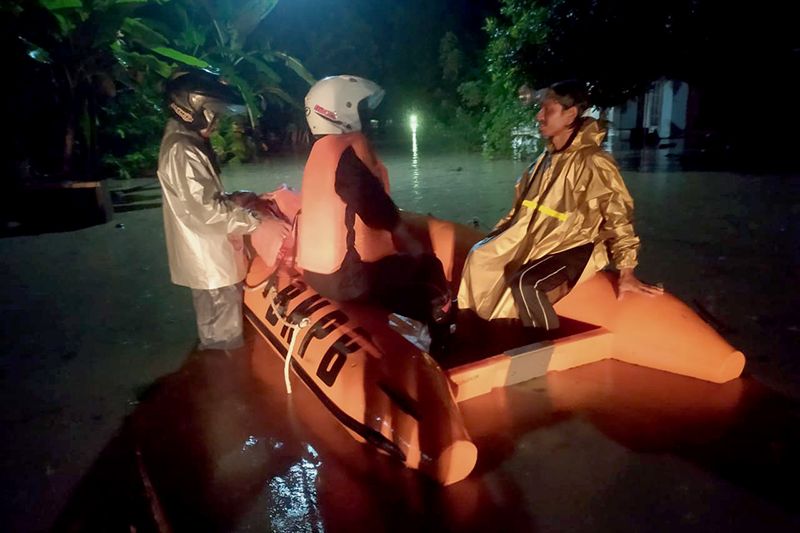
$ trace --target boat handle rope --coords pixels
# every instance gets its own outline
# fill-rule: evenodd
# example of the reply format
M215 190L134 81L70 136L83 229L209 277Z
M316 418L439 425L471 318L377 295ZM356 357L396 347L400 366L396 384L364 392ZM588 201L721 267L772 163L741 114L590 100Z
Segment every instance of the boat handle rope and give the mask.
M269 304L276 316L282 319L286 326L292 330L292 336L285 359L284 366L284 381L287 394L292 394L292 389L290 379L290 367L294 352L295 343L300 330L308 326L310 323L309 317L304 317L296 324L291 321L286 311L285 305L276 305L275 301L278 299L276 293L276 287L273 285L270 289L267 298Z
M298 335L298 330L302 329L308 326L310 322L308 318L304 318L297 324L291 324L287 322L288 327L293 330L292 337L285 360L284 369L284 378L287 394L292 394L292 390L289 371L294 352L295 342Z

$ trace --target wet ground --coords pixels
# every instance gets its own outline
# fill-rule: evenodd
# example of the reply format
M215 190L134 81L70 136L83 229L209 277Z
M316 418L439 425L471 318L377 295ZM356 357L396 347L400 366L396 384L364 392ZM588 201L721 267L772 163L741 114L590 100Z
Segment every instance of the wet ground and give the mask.
M800 500L793 486L800 472L800 384L798 296L800 177L677 171L655 165L652 172L624 173L637 205L636 225L644 243L639 274L683 298L749 358L743 379L721 386L611 362L554 374L470 401L462 405L468 428L480 452L476 471L465 481L443 490L352 440L301 385L287 399L278 361L253 333L245 350L197 353L189 291L169 284L157 187L147 180L113 183L116 212L113 223L72 232L0 239L2 262L0 380L3 435L0 469L4 490L0 519L10 531L66 530L121 531L137 530L214 531L500 530L519 531L795 531L800 525ZM522 163L484 160L476 155L405 151L385 156L400 207L488 227L507 210ZM268 190L283 182L298 186L303 158L278 158L261 165L224 169L229 187ZM642 154L617 154L629 165ZM252 373L252 359L261 362L257 376Z

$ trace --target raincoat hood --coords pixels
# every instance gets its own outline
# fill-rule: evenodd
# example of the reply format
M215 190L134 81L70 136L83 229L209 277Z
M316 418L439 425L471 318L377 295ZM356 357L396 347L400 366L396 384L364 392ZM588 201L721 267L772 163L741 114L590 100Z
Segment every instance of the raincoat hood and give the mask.
M591 147L600 147L607 133L604 123L590 117L583 117L581 121L574 133L572 138L562 150L557 150L550 140L547 144L546 150L551 153L571 152Z

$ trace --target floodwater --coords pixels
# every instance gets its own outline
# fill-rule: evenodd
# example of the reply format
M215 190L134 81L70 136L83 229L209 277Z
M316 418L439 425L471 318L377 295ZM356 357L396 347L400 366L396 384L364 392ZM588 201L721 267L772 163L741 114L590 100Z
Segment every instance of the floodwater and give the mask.
M57 530L73 531L154 530L195 531L633 531L718 530L733 531L790 531L797 522L796 494L788 490L800 466L797 406L749 378L718 385L608 361L550 375L461 404L465 422L480 453L476 469L466 480L444 488L352 439L306 388L295 378L291 397L285 393L280 361L255 334L247 348L239 351L193 353L179 371L159 379L102 453L61 516ZM251 358L255 359L260 370L253 376Z
M689 304L749 358L743 379L717 385L609 361L550 375L462 403L465 424L480 452L476 470L465 480L445 489L352 439L298 380L288 397L283 386L281 362L251 329L246 348L232 352L195 352L192 308L188 291L169 285L157 189L148 181L115 183L117 212L112 223L75 232L0 239L3 260L1 397L4 434L0 470L6 491L1 520L12 531L62 530L67 531L710 531L797 531L800 519L795 481L800 473L800 384L798 296L800 181L797 176L680 171L651 164L652 172L625 171L625 179L636 201L636 227L643 240L639 277L659 283ZM509 207L523 162L483 160L479 155L430 151L412 146L383 152L397 203L403 208L489 228ZM262 164L227 168L222 172L230 189L270 190L282 183L299 186L303 157L273 158ZM638 154L619 154L621 162L635 160Z

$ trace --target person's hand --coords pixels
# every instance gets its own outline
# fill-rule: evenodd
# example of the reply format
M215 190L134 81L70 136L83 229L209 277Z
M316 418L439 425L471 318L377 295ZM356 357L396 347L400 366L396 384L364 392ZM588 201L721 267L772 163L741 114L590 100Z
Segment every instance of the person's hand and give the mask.
M626 293L636 293L651 296L658 296L664 293L664 287L645 284L636 278L632 269L621 269L619 277L617 295L618 299L622 299Z

